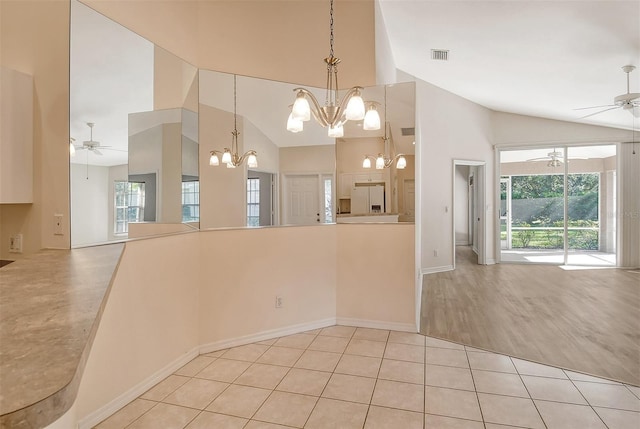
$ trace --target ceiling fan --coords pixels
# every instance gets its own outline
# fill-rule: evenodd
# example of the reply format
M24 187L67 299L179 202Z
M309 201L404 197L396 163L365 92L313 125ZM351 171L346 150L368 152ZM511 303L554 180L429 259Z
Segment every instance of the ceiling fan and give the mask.
M563 151L557 151L555 148L553 151L548 153L547 156L543 157L535 158L531 159L527 159L526 162L547 161L547 167L557 167L563 165L564 155ZM582 157L569 157L568 160L575 159L589 159Z
M629 82L629 75L636 67L632 65L626 65L621 68L627 76L627 90L626 94L619 95L614 98L613 104L607 105L586 107L574 109L575 110L583 110L599 108L603 108L605 109L586 115L578 119L583 119L592 116L611 110L621 108L630 111L635 117L640 117L640 93L630 93L629 90L630 87Z
M88 150L100 156L104 154L98 149L110 148L112 146L101 146L100 142L93 140L92 134L95 123L91 122L86 123L90 129L90 141L83 141L82 146L74 146L75 151L84 150ZM76 139L71 138L72 142Z

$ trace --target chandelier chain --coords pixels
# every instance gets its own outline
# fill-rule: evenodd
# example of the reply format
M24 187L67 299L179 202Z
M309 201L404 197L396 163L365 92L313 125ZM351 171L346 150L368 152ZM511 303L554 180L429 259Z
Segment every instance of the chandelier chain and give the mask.
M237 131L237 96L236 81L237 77L234 73L234 131L238 132Z
M333 31L334 27L333 8L333 0L331 0L330 3L330 58L334 58L334 36Z

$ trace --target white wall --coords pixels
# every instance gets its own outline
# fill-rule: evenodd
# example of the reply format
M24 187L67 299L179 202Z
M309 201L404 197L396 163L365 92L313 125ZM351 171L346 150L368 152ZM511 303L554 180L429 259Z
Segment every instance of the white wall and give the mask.
M486 163L486 186L485 205L482 210L486 232L485 252L488 264L494 260L496 253L495 229L496 225L495 197L497 193L494 145L505 147L523 146L532 147L560 144L611 143L631 140L630 131L492 111L420 80L416 80L416 99L417 114L416 133L417 159L419 182L419 218L418 223L420 266L422 273L451 268L453 263L453 221L451 214L453 184L452 161L456 159L463 160L481 161ZM624 233L630 249L640 249L640 237ZM399 80L415 80L412 76L398 72ZM626 169L632 172L634 168L633 164ZM619 181L627 181L626 176ZM629 263L634 263L634 255ZM627 250L630 255L634 250Z
M109 237L109 213L113 211L109 204L109 167L70 163L71 187L71 214L74 226L72 238L72 246L106 242ZM75 156L88 156L84 151L79 153Z
M391 48L379 0L375 1L374 6L375 25L374 31L375 35L376 85L387 84L392 84L397 82L395 62Z
M258 162L258 166L257 171L276 173L279 171L279 148L259 129L255 125L245 118L242 122L244 135L243 141L244 143L244 148L243 152L249 150L254 150L257 152Z
M417 162L420 179L419 219L415 221L420 223L421 268L423 272L451 269L453 265L453 235L454 221L452 217L453 193L453 159L485 162L487 174L486 189L486 205L483 217L487 234L485 250L488 259L493 259L494 251L493 223L494 185L493 168L494 160L492 142L491 111L483 107L420 80L416 80L416 107L417 111L416 144L419 148Z
M636 144L634 149L633 144L628 143L619 145L619 164L618 173L619 181L618 220L619 256L618 264L623 267L640 267L640 152L640 145Z

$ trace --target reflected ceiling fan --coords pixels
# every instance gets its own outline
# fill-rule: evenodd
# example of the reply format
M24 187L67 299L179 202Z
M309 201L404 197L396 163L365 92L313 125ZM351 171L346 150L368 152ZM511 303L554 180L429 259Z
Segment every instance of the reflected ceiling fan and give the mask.
M605 109L586 115L578 119L582 119L602 113L610 110L622 108L623 110L627 110L635 116L640 118L640 93L630 93L629 88L630 88L629 81L629 75L636 67L632 65L626 65L621 68L627 74L627 90L626 94L619 95L614 98L613 104L607 105L586 107L574 109L575 110L584 110L600 108L604 108Z
M98 155L102 156L103 154L99 149L110 148L110 146L101 146L100 142L93 140L92 134L95 123L91 122L87 122L87 126L89 126L90 130L90 141L83 141L82 146L74 146L75 151L84 150L88 150Z
M563 165L564 154L562 151L558 151L554 148L553 152L550 152L544 157L535 158L531 159L527 159L527 162L548 161L547 164L548 167L557 167ZM589 159L584 157L569 157L568 160L577 159Z

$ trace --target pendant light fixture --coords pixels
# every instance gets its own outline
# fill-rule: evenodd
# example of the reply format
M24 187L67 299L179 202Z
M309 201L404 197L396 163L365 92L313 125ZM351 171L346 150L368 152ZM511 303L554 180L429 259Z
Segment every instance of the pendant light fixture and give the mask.
M392 145L389 128L389 124L387 120L387 88L385 85L384 90L384 113L385 117L384 126L384 136L383 138L385 154L380 153L375 157L366 154L362 166L363 168L368 169L372 167L371 160L375 161L375 169L382 169L392 167L394 161L396 161L396 169L404 169L406 166L406 159L403 153L392 157L387 157L386 154ZM378 119L378 125L379 123L379 117ZM365 122L366 124L366 117Z
M220 165L220 161L228 166L226 168L234 168L242 164L246 159L248 168L258 168L257 156L257 152L253 150L249 150L240 156L238 153L238 137L240 133L237 129L237 77L234 73L234 129L231 133L232 137L231 149L225 147L223 151L214 150L210 151L210 156L209 165L214 166ZM222 155L220 160L218 154Z
M328 128L328 136L333 138L342 137L344 133L343 125L348 121L364 120L369 113L370 118L368 124L365 120L365 130L380 130L380 124L379 115L376 128L375 117L377 113L374 104L370 104L369 111L366 112L365 104L362 98L362 87L358 86L351 87L340 101L338 95L338 73L337 66L341 60L334 56L333 13L333 0L330 0L330 54L324 60L327 65L327 83L325 104L321 107L318 101L312 93L303 87L295 88L296 98L287 122L287 130L294 133L301 132L304 127L303 122L310 120L312 114L316 121L322 126ZM312 102L313 108L309 105L309 98Z

